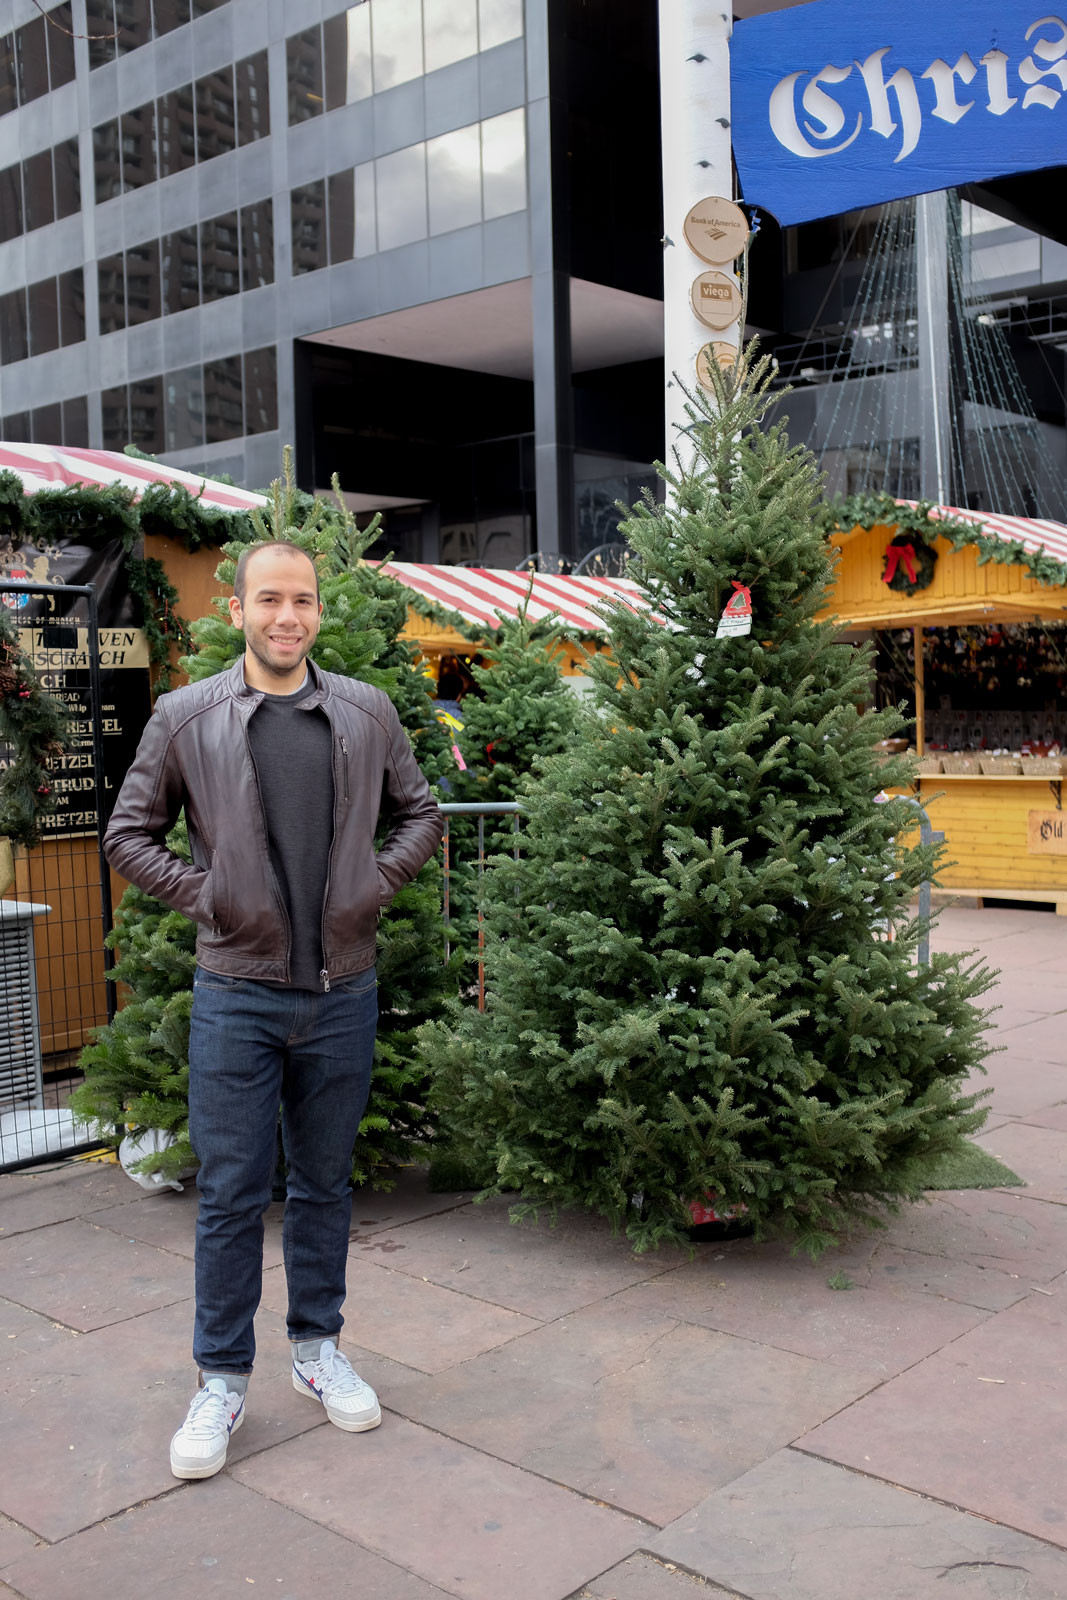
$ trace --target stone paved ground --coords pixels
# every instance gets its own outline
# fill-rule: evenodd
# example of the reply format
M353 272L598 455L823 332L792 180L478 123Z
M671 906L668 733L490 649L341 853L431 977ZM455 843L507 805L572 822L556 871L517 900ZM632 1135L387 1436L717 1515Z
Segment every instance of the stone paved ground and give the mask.
M1027 1188L940 1195L817 1266L747 1240L637 1259L596 1220L571 1216L557 1230L510 1227L504 1206L473 1207L466 1195L430 1195L416 1173L392 1195L357 1197L351 1249L348 1350L384 1399L384 1426L366 1436L341 1434L290 1386L277 1215L268 1216L266 1281L249 1415L220 1477L181 1486L169 1476L167 1442L188 1401L195 1193L144 1195L117 1169L96 1163L0 1178L0 1595L36 1600L130 1600L147 1594L299 1600L325 1595L369 1600L708 1600L721 1595L773 1600L1067 1600L1067 920L1036 912L951 910L941 922L941 943L980 948L1000 970L992 1114L981 1142L1027 1179ZM826 1278L843 1269L855 1287L834 1292Z

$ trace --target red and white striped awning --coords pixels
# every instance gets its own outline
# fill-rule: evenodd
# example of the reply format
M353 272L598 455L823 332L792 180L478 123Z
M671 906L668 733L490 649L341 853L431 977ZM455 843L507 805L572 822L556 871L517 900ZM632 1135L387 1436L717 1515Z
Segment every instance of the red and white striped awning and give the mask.
M981 512L945 505L935 505L930 508L929 514L932 520L955 520L977 525L988 535L1007 543L1019 543L1034 554L1042 552L1059 561L1067 563L1067 526L1056 522L1033 518L1024 518ZM900 501L899 503L914 506L916 501Z
M607 623L592 607L605 600L619 600L635 611L648 609L648 601L636 583L624 578L534 573L532 581L528 572L414 563L388 562L381 568L405 586L447 610L460 614L466 622L497 627L501 617L514 617L528 596L528 614L535 622L557 612L567 632L608 634Z
M117 484L134 490L138 496L151 484L158 483L183 486L205 506L227 511L247 511L267 504L263 496L235 487L221 484L184 470L131 457L123 453L81 448L0 442L0 470L7 469L20 477L26 494L80 484L103 487Z

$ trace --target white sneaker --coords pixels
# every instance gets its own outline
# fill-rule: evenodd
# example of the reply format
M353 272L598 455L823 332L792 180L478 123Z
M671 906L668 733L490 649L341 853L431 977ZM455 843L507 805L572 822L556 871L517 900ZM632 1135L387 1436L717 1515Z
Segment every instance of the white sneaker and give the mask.
M172 1438L170 1457L172 1475L182 1479L196 1479L210 1477L219 1471L225 1464L230 1436L244 1421L244 1397L237 1392L227 1390L224 1378L212 1377L198 1390L191 1403L184 1423Z
M316 1398L324 1405L329 1420L345 1431L365 1431L378 1426L381 1421L381 1410L375 1391L359 1377L345 1356L338 1351L332 1341L323 1341L318 1359L305 1361L293 1360L293 1386L297 1391Z

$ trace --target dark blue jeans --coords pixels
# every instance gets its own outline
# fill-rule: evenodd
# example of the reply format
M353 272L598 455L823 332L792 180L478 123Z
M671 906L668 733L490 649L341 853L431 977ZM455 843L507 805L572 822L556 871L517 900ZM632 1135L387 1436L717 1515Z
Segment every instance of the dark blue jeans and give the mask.
M189 1132L199 1165L200 1206L196 1232L194 1360L203 1371L249 1373L255 1356L253 1321L261 1296L263 1215L269 1204L276 1165L276 1136L279 1106L288 1172L282 1242L288 1291L288 1331L291 1339L336 1338L341 1328L351 1213L350 1160L369 1091L377 1017L377 988L374 968L336 983L323 994L228 978L197 968L190 1035Z

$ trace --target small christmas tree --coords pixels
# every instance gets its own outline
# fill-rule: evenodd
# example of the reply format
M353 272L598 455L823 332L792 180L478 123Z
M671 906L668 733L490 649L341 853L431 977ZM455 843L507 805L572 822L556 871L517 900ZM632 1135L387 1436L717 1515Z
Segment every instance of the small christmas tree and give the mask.
M983 1114L961 1086L983 1055L975 1000L988 978L944 953L920 969L910 897L935 867L934 851L900 846L915 817L903 798L878 804L882 784L904 782L908 766L878 767L873 745L901 728L899 713L863 711L871 690L871 654L841 641L832 623L815 621L830 595L832 556L814 517L821 486L813 459L772 423L767 360L719 376L715 400L692 399L692 468L662 472L670 492L666 507L647 498L624 525L648 611L612 608L615 661L593 660L594 692L567 750L548 759L526 797L522 860L496 864L486 891L488 1009L459 1008L421 1035L453 1148L491 1171L490 1189L520 1192L517 1215L546 1206L588 1206L610 1217L641 1249L685 1235L694 1203L713 1195L717 1210L743 1205L757 1232L782 1231L816 1254L856 1215L874 1220L885 1206L917 1193L922 1164L980 1124ZM744 590L751 592L752 631L745 630Z
M467 695L462 706L463 728L458 741L468 769L468 779L461 785L463 799L493 801L519 800L526 777L540 759L565 750L574 730L577 700L562 678L561 626L554 618L536 622L529 618L527 600L514 619L506 618L482 646L482 663L470 667L479 693Z
M196 931L192 922L131 886L121 900L111 943L121 954L112 976L129 987L129 1000L112 1023L100 1030L81 1058L86 1081L71 1100L79 1116L117 1128L161 1128L175 1135L175 1145L140 1162L140 1169L174 1175L191 1163L187 1127L188 1036ZM448 739L438 722L412 647L398 637L408 615L402 586L359 558L377 533L376 524L361 534L339 498L336 507L297 491L287 454L285 479L272 486L267 518L253 516L252 538L286 538L317 560L324 617L311 657L321 668L371 682L389 693L430 783L454 767ZM439 861L433 860L398 893L380 921L378 946L379 1022L370 1101L353 1156L353 1181L388 1183L388 1171L429 1131L426 1119L426 1070L415 1046L415 1029L439 1014L458 984L454 966L444 965ZM244 635L231 624L224 597L214 600L218 614L191 625L198 651L181 662L194 682L227 669L244 651ZM219 582L231 586L242 542L226 544L218 570ZM177 830L170 845L184 852L184 831Z

